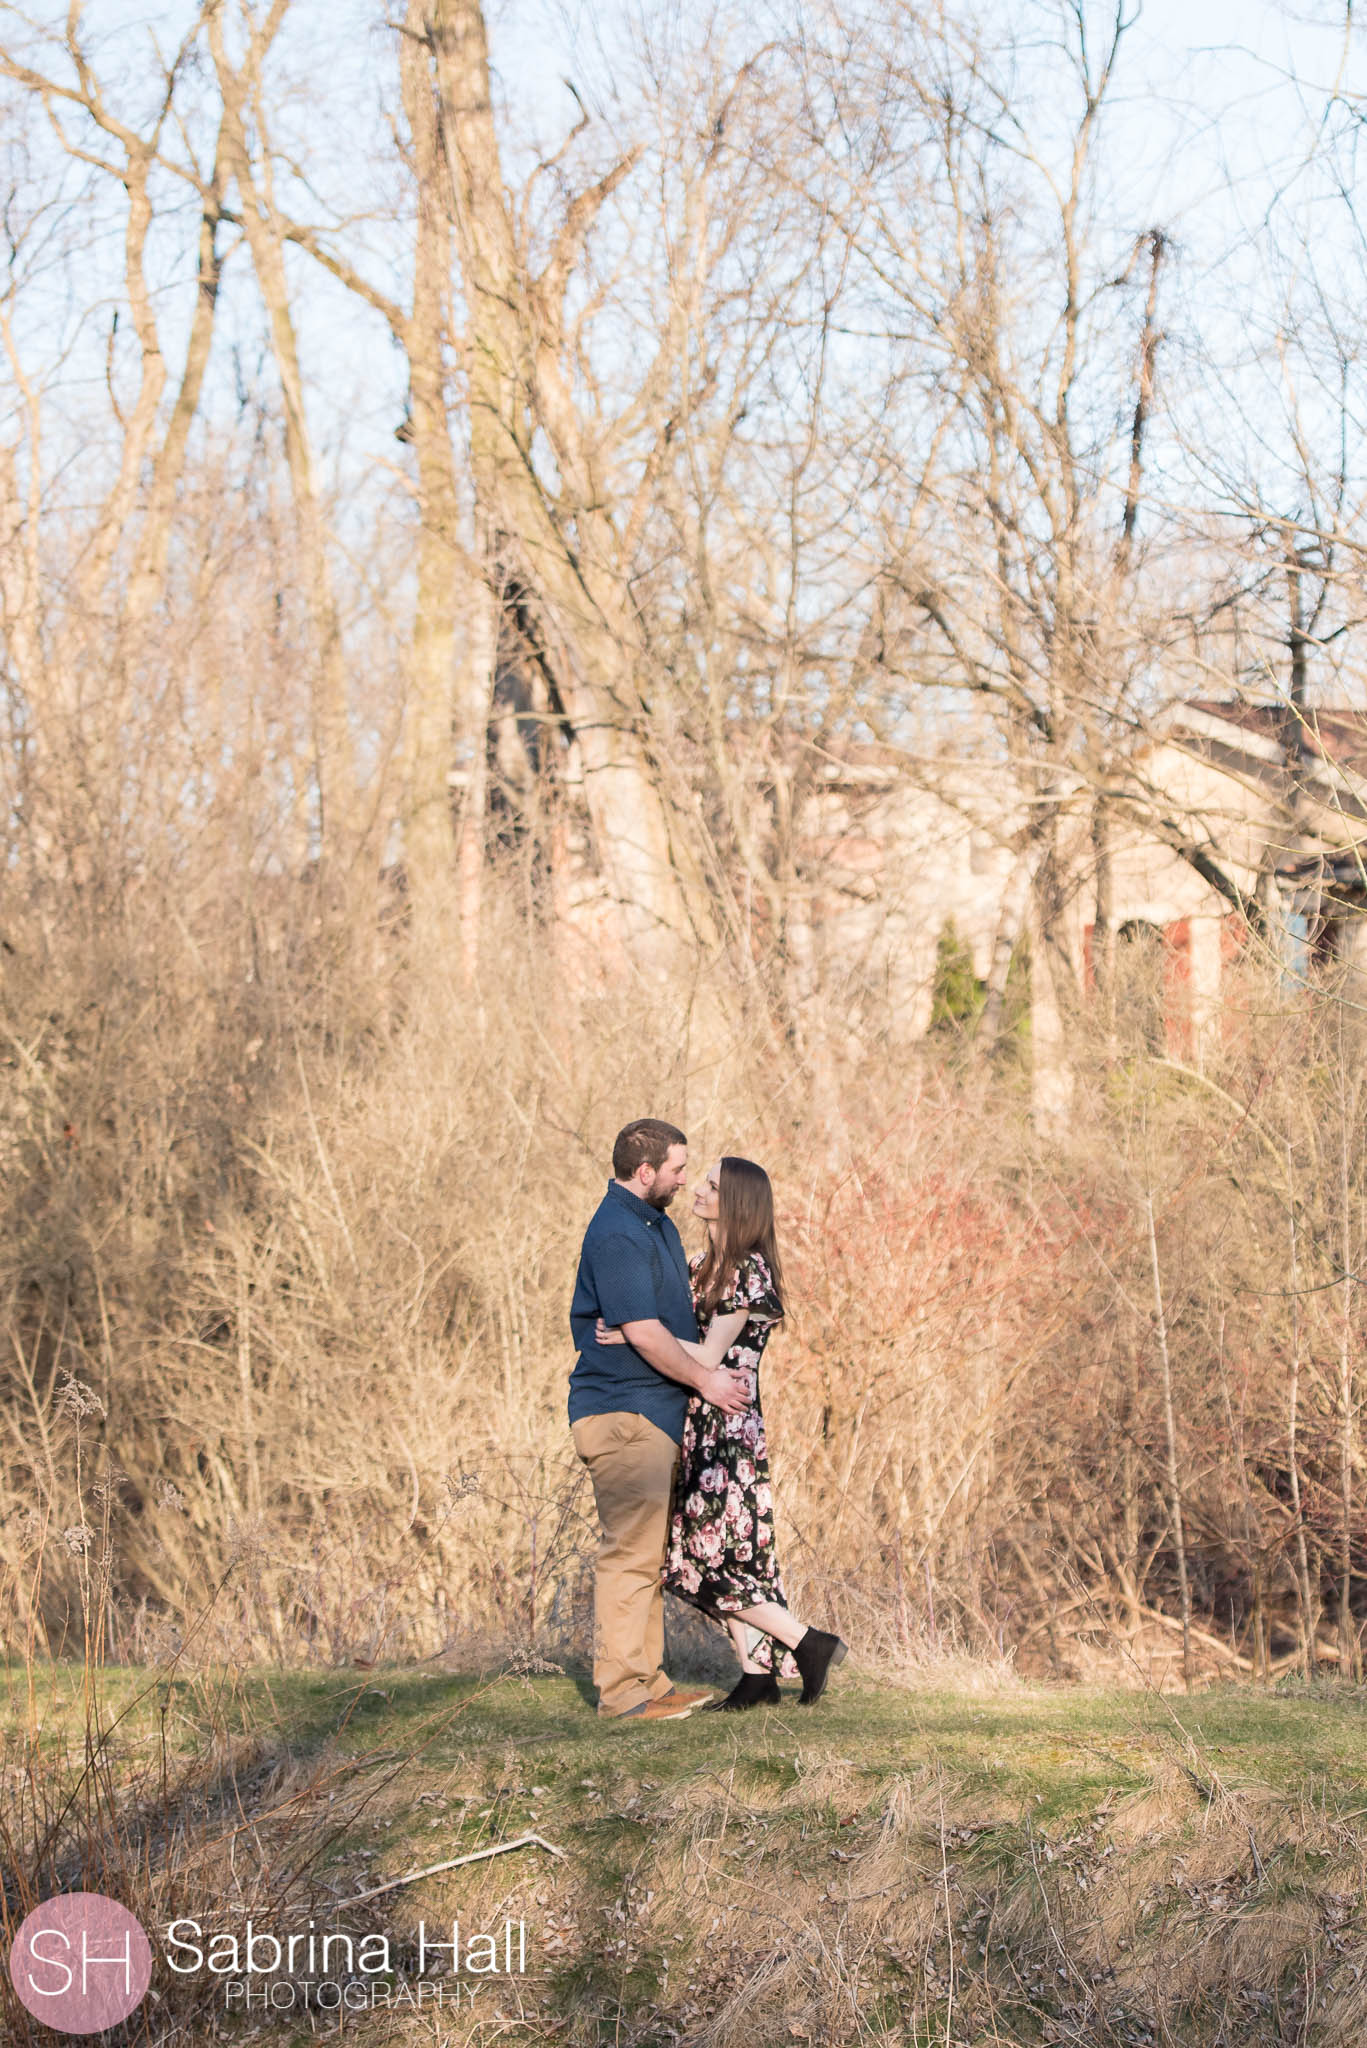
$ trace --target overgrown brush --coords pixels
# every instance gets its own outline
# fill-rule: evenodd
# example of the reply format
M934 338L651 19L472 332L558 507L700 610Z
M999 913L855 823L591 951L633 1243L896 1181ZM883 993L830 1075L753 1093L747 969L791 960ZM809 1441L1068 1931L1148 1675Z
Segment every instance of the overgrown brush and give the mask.
M845 992L869 1030L841 1054L786 1052L759 994L735 993L736 1030L724 1048L699 1029L707 984L659 998L575 980L514 889L491 907L485 970L468 991L408 953L401 898L365 945L281 882L230 928L208 883L203 901L168 922L132 897L89 951L57 948L36 918L19 937L3 986L5 1411L0 1530L9 1646L73 1652L86 1598L119 1656L157 1656L184 1644L193 1615L197 1657L329 1661L429 1654L476 1638L582 1645L592 1528L564 1421L568 1297L581 1230L604 1185L612 1131L648 1107L685 1122L697 1161L728 1148L773 1168L794 1288L790 1324L771 1350L767 1388L787 1577L882 1664L984 1651L1062 1674L1136 1661L1149 1673L1357 1666L1363 1535L1356 1380L1363 1179L1354 1010L1249 978L1237 1027L1203 1070L1074 1038L1075 1114L1067 1136L1043 1144L1030 1126L1026 1075L959 1050L911 1057L878 1038L872 996ZM81 1476L64 1453L75 1398L89 1400Z

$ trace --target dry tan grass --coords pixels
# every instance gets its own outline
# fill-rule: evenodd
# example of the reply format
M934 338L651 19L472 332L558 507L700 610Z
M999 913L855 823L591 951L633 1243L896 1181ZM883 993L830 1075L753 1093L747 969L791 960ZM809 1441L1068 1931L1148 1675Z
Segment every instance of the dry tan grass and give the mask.
M720 1852L728 1831L743 1833L774 1807L731 1800L693 1816L637 1873L636 1881L684 1898L686 1921L728 1960L738 1980L689 2040L721 2048L750 2039L760 2009L771 2040L820 2026L811 2038L858 2039L861 1994L877 2003L887 1995L889 1973L916 1986L911 2007L939 2027L954 2008L967 2031L947 2038L1017 2040L1022 2010L1073 2012L1088 2042L1137 2040L1127 2012L1186 2041L1220 2038L1218 2014L1255 2013L1324 1950L1324 1907L1315 1897L1277 1899L1252 1868L1247 1832L1251 1813L1272 1821L1272 1795L1232 1804L1205 1825L1190 1801L1173 1799L1171 1782L1098 1815L1068 1836L1055 1829L1026 1840L1020 1859L994 1882L963 1851L982 1831L955 1806L945 1827L945 1786L902 1779L884 1788L878 1828L840 1864L795 1861L791 1832L779 1848L782 1890L750 1881ZM1279 1827L1264 1827L1269 1846L1300 1840L1297 1810L1283 1802ZM810 1789L820 1799L843 1782L833 1771Z
M1152 1772L1150 1783L1140 1792L1125 1795L1116 1802L1110 1820L1111 1835L1117 1842L1128 1845L1140 1843L1155 1833L1162 1833L1195 1817L1203 1811L1203 1801L1189 1774L1174 1760L1166 1759Z
M71 1545L108 1521L94 1560L106 1642L115 1655L362 1661L523 1644L583 1654L589 1591L591 1505L564 1426L567 1290L617 1121L645 1103L681 1117L700 1157L735 1146L773 1166L791 1278L792 1325L770 1346L767 1388L785 1578L798 1611L841 1628L870 1667L909 1683L1008 1688L1021 1669L1181 1684L1183 1653L1140 1215L1144 1173L1153 1187L1181 1426L1176 1447L1189 1540L1199 1551L1191 1679L1252 1673L1255 1578L1273 1663L1305 1652L1305 1589L1331 1599L1341 1516L1333 1365L1340 1289L1316 1285L1303 1297L1299 1453L1307 1575L1286 1517L1285 1211L1267 1177L1267 1126L1319 1130L1288 1168L1315 1214L1333 1215L1333 1070L1273 1063L1289 1023L1278 1011L1230 1049L1219 1082L1088 1065L1069 1142L1046 1150L1030 1135L1019 1072L921 1060L910 1091L872 1040L848 1074L837 1136L795 1088L775 1091L773 1030L758 1011L719 1062L698 1063L683 1009L578 999L564 987L554 946L493 892L488 965L477 1001L407 957L399 928L363 972L344 954L325 979L287 890L262 910L250 1000L241 995L241 954L211 944L220 896L161 928L151 890L114 949L51 951L36 922L0 993L15 1060L0 1138L19 1170L5 1183L1 1388L13 1424L0 1452L0 1557L9 1645L74 1646L87 1563ZM79 1485L66 1390L73 1379L92 1390ZM1294 1028L1330 1060L1329 1022L1305 1015ZM1333 1249L1321 1230L1298 1245L1304 1273Z

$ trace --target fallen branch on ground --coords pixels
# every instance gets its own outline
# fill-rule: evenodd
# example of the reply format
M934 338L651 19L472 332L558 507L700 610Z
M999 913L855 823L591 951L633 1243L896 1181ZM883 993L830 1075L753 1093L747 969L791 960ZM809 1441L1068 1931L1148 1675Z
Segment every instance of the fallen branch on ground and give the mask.
M458 1867L528 1846L537 1846L557 1857L564 1857L565 1851L534 1833L529 1833L512 1840L414 1871L346 1899L345 1903L349 1905L365 1902L430 1876L440 1874Z

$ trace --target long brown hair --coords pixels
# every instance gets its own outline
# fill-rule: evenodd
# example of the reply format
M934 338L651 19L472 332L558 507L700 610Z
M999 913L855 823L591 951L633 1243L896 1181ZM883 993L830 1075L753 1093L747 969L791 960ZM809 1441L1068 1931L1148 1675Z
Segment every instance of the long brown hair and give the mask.
M715 1242L711 1240L697 1279L700 1310L710 1317L729 1286L736 1268L749 1252L759 1251L769 1269L775 1294L782 1304L783 1292L782 1268L776 1240L772 1188L768 1174L762 1167L747 1159L723 1155L719 1166L719 1209Z

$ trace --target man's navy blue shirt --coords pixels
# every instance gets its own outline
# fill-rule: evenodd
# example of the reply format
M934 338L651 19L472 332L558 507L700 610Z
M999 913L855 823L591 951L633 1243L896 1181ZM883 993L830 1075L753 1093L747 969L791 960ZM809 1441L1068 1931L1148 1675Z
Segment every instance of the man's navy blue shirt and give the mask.
M571 1310L571 1327L578 1356L569 1385L569 1422L591 1415L625 1411L643 1415L677 1441L681 1440L689 1389L659 1373L630 1345L599 1346L594 1335L597 1317L614 1327L629 1321L657 1319L677 1338L696 1342L698 1334L686 1257L677 1229L667 1217L615 1181L611 1183L585 1234Z

